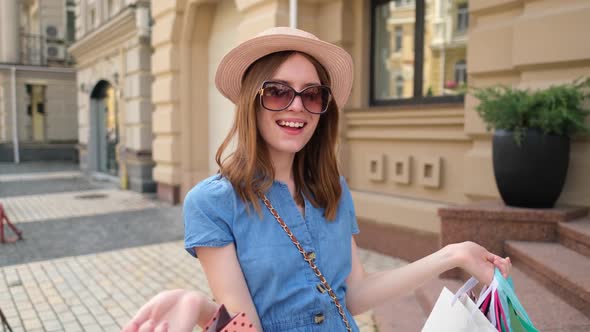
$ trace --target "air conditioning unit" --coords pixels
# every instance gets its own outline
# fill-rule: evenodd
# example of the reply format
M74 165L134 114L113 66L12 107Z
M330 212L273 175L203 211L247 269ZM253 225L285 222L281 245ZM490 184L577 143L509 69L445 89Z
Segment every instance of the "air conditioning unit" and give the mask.
M61 30L57 25L51 24L46 24L44 28L44 32L47 42L53 42L62 41L64 37Z
M46 56L47 60L65 60L66 56L66 50L65 45L61 44L49 43L46 47Z

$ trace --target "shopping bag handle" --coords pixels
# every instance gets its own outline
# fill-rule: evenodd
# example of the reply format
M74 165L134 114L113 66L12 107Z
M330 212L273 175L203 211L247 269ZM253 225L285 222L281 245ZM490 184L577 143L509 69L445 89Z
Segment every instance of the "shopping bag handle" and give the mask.
M455 293L451 302L451 305L454 305L459 298L473 289L479 282L475 277L471 277L470 279L465 282L459 290Z

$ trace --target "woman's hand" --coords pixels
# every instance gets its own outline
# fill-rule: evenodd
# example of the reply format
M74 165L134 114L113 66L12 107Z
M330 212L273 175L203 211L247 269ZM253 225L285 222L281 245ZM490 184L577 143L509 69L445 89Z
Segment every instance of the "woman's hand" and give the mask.
M208 299L202 294L198 292L180 289L161 292L143 305L133 319L124 327L123 332L160 332L173 331L175 332L192 331L195 326L202 326L213 316L218 307L218 305Z
M457 265L476 278L481 282L488 285L492 282L494 275L494 269L497 267L505 278L509 276L511 271L512 265L509 257L503 258L491 253L481 246L473 242L468 241L466 242L449 245L449 249L457 260Z

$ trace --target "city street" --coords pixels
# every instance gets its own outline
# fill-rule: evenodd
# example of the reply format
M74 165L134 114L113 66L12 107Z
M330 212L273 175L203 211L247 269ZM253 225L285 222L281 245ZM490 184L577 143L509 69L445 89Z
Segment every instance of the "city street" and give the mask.
M182 242L183 231L181 206L173 206L155 200L153 195L146 195L120 190L108 182L89 180L77 171L76 164L24 164L17 167L11 164L0 164L0 200L12 222L22 231L24 239L15 243L0 245L0 307L14 331L119 331L142 304L160 291L173 288L195 289L210 294L205 277L198 261L184 251ZM362 250L362 259L367 270L378 270L404 263L382 255ZM356 318L362 331L375 331L372 315L368 313Z

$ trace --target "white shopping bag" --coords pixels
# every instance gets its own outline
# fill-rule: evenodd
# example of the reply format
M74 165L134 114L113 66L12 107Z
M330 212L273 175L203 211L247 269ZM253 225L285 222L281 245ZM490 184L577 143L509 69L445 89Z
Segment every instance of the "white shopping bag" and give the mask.
M468 296L457 293L458 297L445 287L441 292L437 301L421 332L498 332L488 320Z

